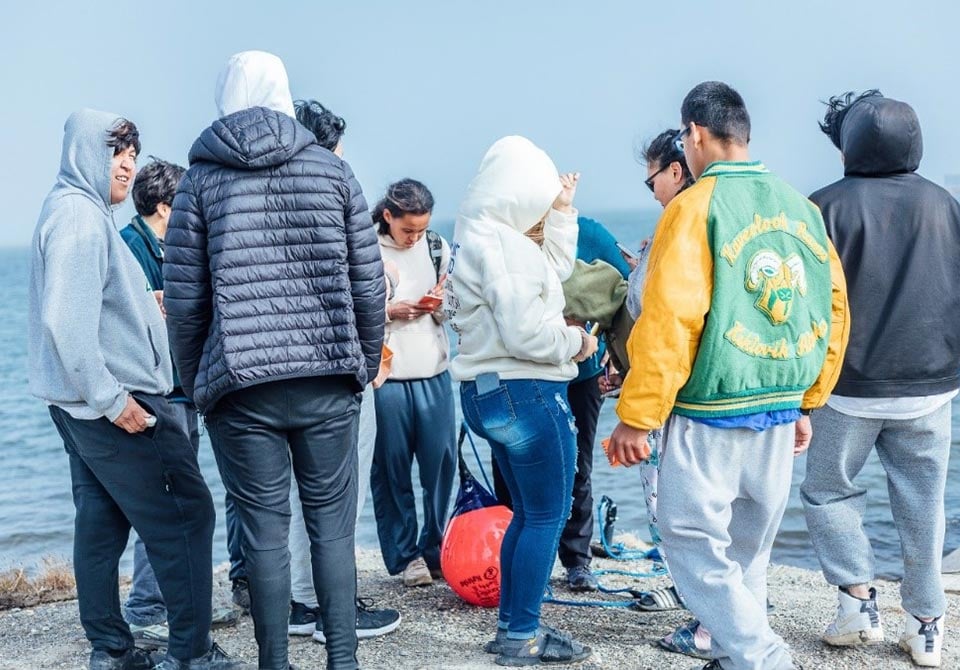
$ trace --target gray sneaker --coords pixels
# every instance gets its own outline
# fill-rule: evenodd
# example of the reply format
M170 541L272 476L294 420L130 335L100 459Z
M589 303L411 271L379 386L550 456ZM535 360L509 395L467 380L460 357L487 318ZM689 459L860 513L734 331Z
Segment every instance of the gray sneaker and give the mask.
M591 592L599 590L599 584L589 565L577 566L567 569L567 583L570 590L576 592Z
M106 650L92 650L88 666L89 670L150 670L155 667L156 661L148 651L136 648L127 649L120 657L111 656Z
M168 656L161 662L155 666L155 670L257 670L257 666L231 658L224 650L214 643L209 651L202 656L188 661L181 661Z

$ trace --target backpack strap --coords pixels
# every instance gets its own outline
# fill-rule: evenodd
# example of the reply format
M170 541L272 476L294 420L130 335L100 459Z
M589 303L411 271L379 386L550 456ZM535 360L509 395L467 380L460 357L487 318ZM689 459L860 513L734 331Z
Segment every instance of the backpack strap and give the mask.
M443 252L443 244L442 237L434 231L428 229L426 233L431 259L435 269L436 276L438 283L440 278Z

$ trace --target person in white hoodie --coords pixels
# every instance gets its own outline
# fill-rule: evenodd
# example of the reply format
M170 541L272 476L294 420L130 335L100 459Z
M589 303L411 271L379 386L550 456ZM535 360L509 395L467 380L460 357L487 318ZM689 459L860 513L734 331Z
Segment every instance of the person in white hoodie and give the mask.
M378 227L380 249L385 262L392 262L398 269L398 282L387 310L385 345L394 353L390 377L376 392L377 435L370 480L381 553L389 575L402 574L405 586L429 585L440 573L440 550L456 466L456 422L451 380L448 370L449 344L443 323L440 283L450 256L448 244L436 233L428 230L434 199L428 188L414 179L404 179L390 185L385 195L372 209L372 219ZM411 469L414 456L418 464L424 521L419 531ZM432 299L420 301L429 293Z
M468 427L489 442L512 497L515 512L501 546L501 594L496 638L484 647L502 665L577 662L590 656L590 649L540 622L541 603L557 551L560 534L570 510L577 448L575 422L567 401L567 383L577 375L577 364L596 352L596 338L564 322L561 281L571 274L575 261L578 232L576 211L572 206L578 175L560 175L549 157L527 139L513 135L499 140L487 152L460 208L456 224L453 255L445 288L445 309L459 338L459 352L450 369L461 385L461 404Z

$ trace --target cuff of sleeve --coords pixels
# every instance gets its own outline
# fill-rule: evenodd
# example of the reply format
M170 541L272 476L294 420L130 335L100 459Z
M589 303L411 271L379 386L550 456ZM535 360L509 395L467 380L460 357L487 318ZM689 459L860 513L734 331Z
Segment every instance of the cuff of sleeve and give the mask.
M580 329L576 327L568 326L565 328L568 345L568 352L564 359L564 362L572 360L580 351L583 344L583 339L580 333Z
M572 208L570 213L560 211L551 207L544 221L545 227L562 228L576 227L579 214L577 208Z
M126 406L129 395L126 391L123 391L109 408L104 413L107 419L113 422L121 415Z

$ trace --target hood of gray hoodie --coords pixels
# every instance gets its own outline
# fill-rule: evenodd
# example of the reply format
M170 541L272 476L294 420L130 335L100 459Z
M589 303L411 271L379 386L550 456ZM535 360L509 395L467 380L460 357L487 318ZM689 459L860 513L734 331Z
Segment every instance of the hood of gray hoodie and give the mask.
M912 107L906 103L885 97L870 97L862 100L853 105L846 114L841 129L841 150L844 156L844 175L876 176L914 172L919 166L923 151L922 135L918 118Z
M189 152L190 165L199 162L213 162L237 169L257 170L282 165L309 145L317 143L315 136L297 121L286 114L262 107L254 107L241 110L216 121L200 135Z
M65 124L60 167L51 197L61 197L65 195L76 194L86 197L106 213L110 213L110 176L113 151L107 144L108 134L120 118L117 114L89 109L83 109L70 115Z

